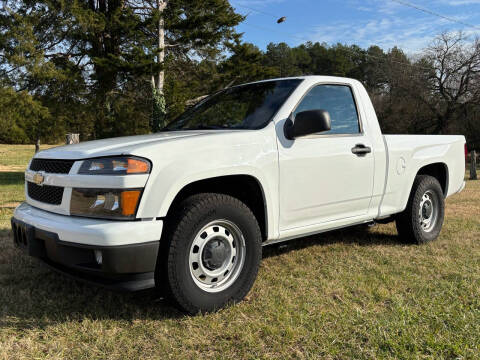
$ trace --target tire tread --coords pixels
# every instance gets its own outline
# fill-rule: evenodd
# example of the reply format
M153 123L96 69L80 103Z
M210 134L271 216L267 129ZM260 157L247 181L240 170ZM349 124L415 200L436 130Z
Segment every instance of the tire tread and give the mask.
M175 274L175 268L177 260L177 256L180 256L178 249L182 241L185 241L182 235L191 228L197 218L208 209L214 208L220 204L224 204L238 208L244 213L255 226L256 239L261 247L261 234L256 217L248 207L238 199L228 195L216 193L199 193L186 198L174 211L169 221L168 232L165 240L168 242L168 256L163 260L166 260L166 268L163 268L167 275L164 282L168 288L167 294L175 303L178 307L187 312L193 314L197 313L200 309L185 296ZM258 266L254 269L247 269L254 272L251 277L252 281L246 282L232 297L225 300L222 306L229 302L237 302L243 299L247 294L251 288L258 272ZM255 262L260 263L261 257L261 250Z
M428 175L417 175L414 181L407 205L406 209L396 217L396 227L400 237L411 243L422 244L432 241L438 237L443 223L444 211L443 192L437 179ZM430 234L425 233L417 219L416 207L420 204L421 199L424 193L427 189L431 189L435 191L440 198L439 218L435 227Z

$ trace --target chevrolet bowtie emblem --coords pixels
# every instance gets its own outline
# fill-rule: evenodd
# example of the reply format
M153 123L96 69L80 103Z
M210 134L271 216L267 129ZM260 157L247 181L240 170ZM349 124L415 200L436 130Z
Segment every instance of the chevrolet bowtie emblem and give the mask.
M44 181L44 175L41 173L35 173L33 176L33 182L38 185L42 185Z

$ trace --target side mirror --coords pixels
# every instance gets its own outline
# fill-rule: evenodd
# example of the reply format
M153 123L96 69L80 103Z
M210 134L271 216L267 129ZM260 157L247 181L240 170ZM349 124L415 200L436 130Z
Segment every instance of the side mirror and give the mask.
M299 137L322 132L331 130L331 122L329 113L327 111L318 109L320 110L310 110L301 112L296 115L293 122L292 117L291 117L285 122L284 131L286 138L292 140Z

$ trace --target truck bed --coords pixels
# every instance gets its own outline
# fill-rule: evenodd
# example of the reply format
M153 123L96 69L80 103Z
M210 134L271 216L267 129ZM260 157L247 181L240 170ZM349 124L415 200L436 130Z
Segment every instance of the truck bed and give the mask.
M408 200L409 193L418 169L426 165L437 164L445 167L447 177L444 192L446 198L462 189L464 182L465 166L464 151L465 137L457 135L383 135L387 153L387 169L384 195L379 210L379 216L390 215L404 210Z

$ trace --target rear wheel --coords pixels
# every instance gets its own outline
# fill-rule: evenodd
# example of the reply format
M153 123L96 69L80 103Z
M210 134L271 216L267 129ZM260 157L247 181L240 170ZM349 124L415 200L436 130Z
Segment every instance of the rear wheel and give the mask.
M164 240L168 242L165 246L166 254L162 260L167 262L163 268L164 274L157 274L156 282L166 282L171 298L183 310L191 314L218 310L229 303L241 301L251 288L256 278L261 258L261 234L256 218L247 206L236 198L221 194L199 194L187 198L177 209L170 222L169 229Z
M422 244L436 239L439 235L443 224L444 216L444 199L442 189L437 179L431 176L423 175L419 175L415 179L406 209L396 217L396 225L399 235L407 241Z

